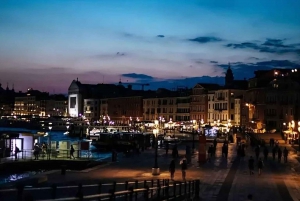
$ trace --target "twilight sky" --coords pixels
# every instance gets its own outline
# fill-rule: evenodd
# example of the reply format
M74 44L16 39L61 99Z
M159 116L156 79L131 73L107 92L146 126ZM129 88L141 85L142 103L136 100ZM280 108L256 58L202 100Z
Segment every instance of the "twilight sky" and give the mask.
M190 87L199 82L216 82L223 85L223 77L229 61L237 79L249 78L253 76L253 70L275 68L296 68L300 66L300 0L253 0L249 1L237 0L86 0L0 0L0 81L4 88L8 82L10 88L13 82L16 90L24 90L30 87L40 90L58 93L66 93L71 81L77 78L84 83L117 83L121 77L123 82L129 82L150 83L150 88L164 87L169 88L186 85Z

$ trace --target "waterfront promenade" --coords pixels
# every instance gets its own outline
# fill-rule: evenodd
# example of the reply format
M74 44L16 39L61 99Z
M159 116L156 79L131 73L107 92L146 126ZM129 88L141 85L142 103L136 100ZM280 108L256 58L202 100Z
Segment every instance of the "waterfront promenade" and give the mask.
M255 170L255 174L250 176L248 170L248 158L250 155L254 156L253 148L247 147L245 161L238 160L236 156L236 146L232 144L229 145L229 152L227 160L221 157L221 148L222 144L218 144L216 156L212 161L198 166L196 157L192 158L192 162L187 171L187 179L200 179L200 197L206 201L246 200L248 194L252 194L255 200L272 200L279 201L300 200L300 176L299 159L288 145L290 151L289 158L289 162L285 164L272 161L269 154L269 160L265 162L263 174L259 176ZM80 183L86 185L91 184L106 183L132 181L139 180L139 181L155 179L169 179L168 167L171 157L171 152L167 157L164 150L159 150L158 164L161 169L161 175L153 177L150 172L154 162L154 157L153 150L146 150L144 153L127 158L123 157L119 157L119 161L115 163L110 163L82 171L67 171L66 175L61 175L59 170L47 175L47 182L40 186L48 186L54 184L76 186ZM175 180L181 181L181 174L178 160L176 163L177 169L175 175ZM86 194L96 193L97 185L94 190L86 188L83 192ZM72 196L76 193L76 188L72 191L69 189L67 195ZM183 146L179 150L179 155L184 155Z

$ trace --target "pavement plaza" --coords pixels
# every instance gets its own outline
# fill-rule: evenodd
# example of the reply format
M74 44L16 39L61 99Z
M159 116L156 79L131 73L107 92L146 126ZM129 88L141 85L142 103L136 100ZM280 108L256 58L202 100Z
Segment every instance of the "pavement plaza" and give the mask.
M288 159L288 163L280 163L272 160L270 154L268 159L265 163L262 175L258 175L256 170L254 175L249 176L248 165L248 159L250 155L254 156L254 148L248 147L246 151L246 156L244 160L240 160L236 154L236 145L232 144L229 145L228 158L226 159L221 156L221 149L222 145L220 142L217 147L216 155L211 161L199 166L197 162L197 153L192 158L192 162L187 171L187 180L200 179L200 197L206 201L231 201L247 200L247 195L252 193L254 200L268 201L279 201L300 200L300 176L299 159L290 146L287 146L290 151ZM170 151L168 156L163 149L159 150L158 163L162 173L158 176L152 176L151 169L154 163L154 151L150 149L143 152L139 155L135 155L130 157L119 157L118 162L98 166L82 171L67 171L66 175L61 175L59 171L53 171L47 174L47 182L40 186L48 186L54 184L65 186L68 185L77 185L80 183L84 185L103 183L111 183L115 181L121 183L127 181L161 179L169 179L168 167L172 158ZM175 181L181 181L181 172L178 158L176 164ZM69 191L65 190L58 193L70 196L74 196L74 190ZM97 193L97 188L91 189L84 190L84 194L93 194ZM179 149L180 159L185 153L185 147L183 144ZM119 190L125 190L120 185ZM46 194L46 192L38 192L41 194Z
M248 194L252 194L255 200L268 200L277 201L300 200L300 173L297 168L299 165L299 159L290 146L288 146L289 151L288 164L280 163L272 160L270 154L268 159L265 163L262 175L258 175L256 170L254 175L249 176L248 165L248 159L250 155L255 156L253 147L248 147L246 151L246 156L244 160L239 160L236 155L236 145L230 143L228 157L227 159L221 157L221 142L217 147L216 157L210 162L198 166L196 154L192 159L192 163L187 170L187 179L200 179L201 183L200 185L201 199L209 201L218 200L222 201L227 200L246 200ZM98 183L100 180L102 183L116 181L121 182L126 181L160 179L169 179L168 167L172 158L170 152L167 157L164 150L159 150L158 164L161 169L161 176L152 176L151 171L154 161L154 157L153 150L147 150L139 155L137 155L127 158L120 157L118 162L95 167L81 172L69 171L64 177L58 173L48 174L48 184L52 184L65 185L82 183L87 184ZM181 172L178 158L176 165L175 180L181 181ZM179 155L183 156L185 153L183 146L179 148Z

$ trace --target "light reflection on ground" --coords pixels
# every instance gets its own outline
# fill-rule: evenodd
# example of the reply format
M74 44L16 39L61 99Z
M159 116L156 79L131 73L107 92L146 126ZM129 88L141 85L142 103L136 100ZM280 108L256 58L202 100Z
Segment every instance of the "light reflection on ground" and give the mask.
M39 174L45 171L30 171L32 172L27 172L15 174L4 175L0 175L0 184L3 184L19 180L25 178Z

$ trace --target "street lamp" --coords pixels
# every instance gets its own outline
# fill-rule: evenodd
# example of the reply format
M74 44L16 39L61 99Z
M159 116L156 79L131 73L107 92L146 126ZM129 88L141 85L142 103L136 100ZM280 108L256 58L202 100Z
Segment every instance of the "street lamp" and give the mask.
M48 123L49 127L48 125L49 130L49 134L48 139L50 148L51 150L51 137L52 123L50 122Z
M66 122L66 124L67 132L65 133L66 135L69 134L69 122Z
M158 126L159 123L158 120L155 120L155 129L153 129L154 140L155 146L155 154L154 167L152 169L152 175L155 176L160 175L160 167L159 169L157 160L158 154L158 135L159 131Z

